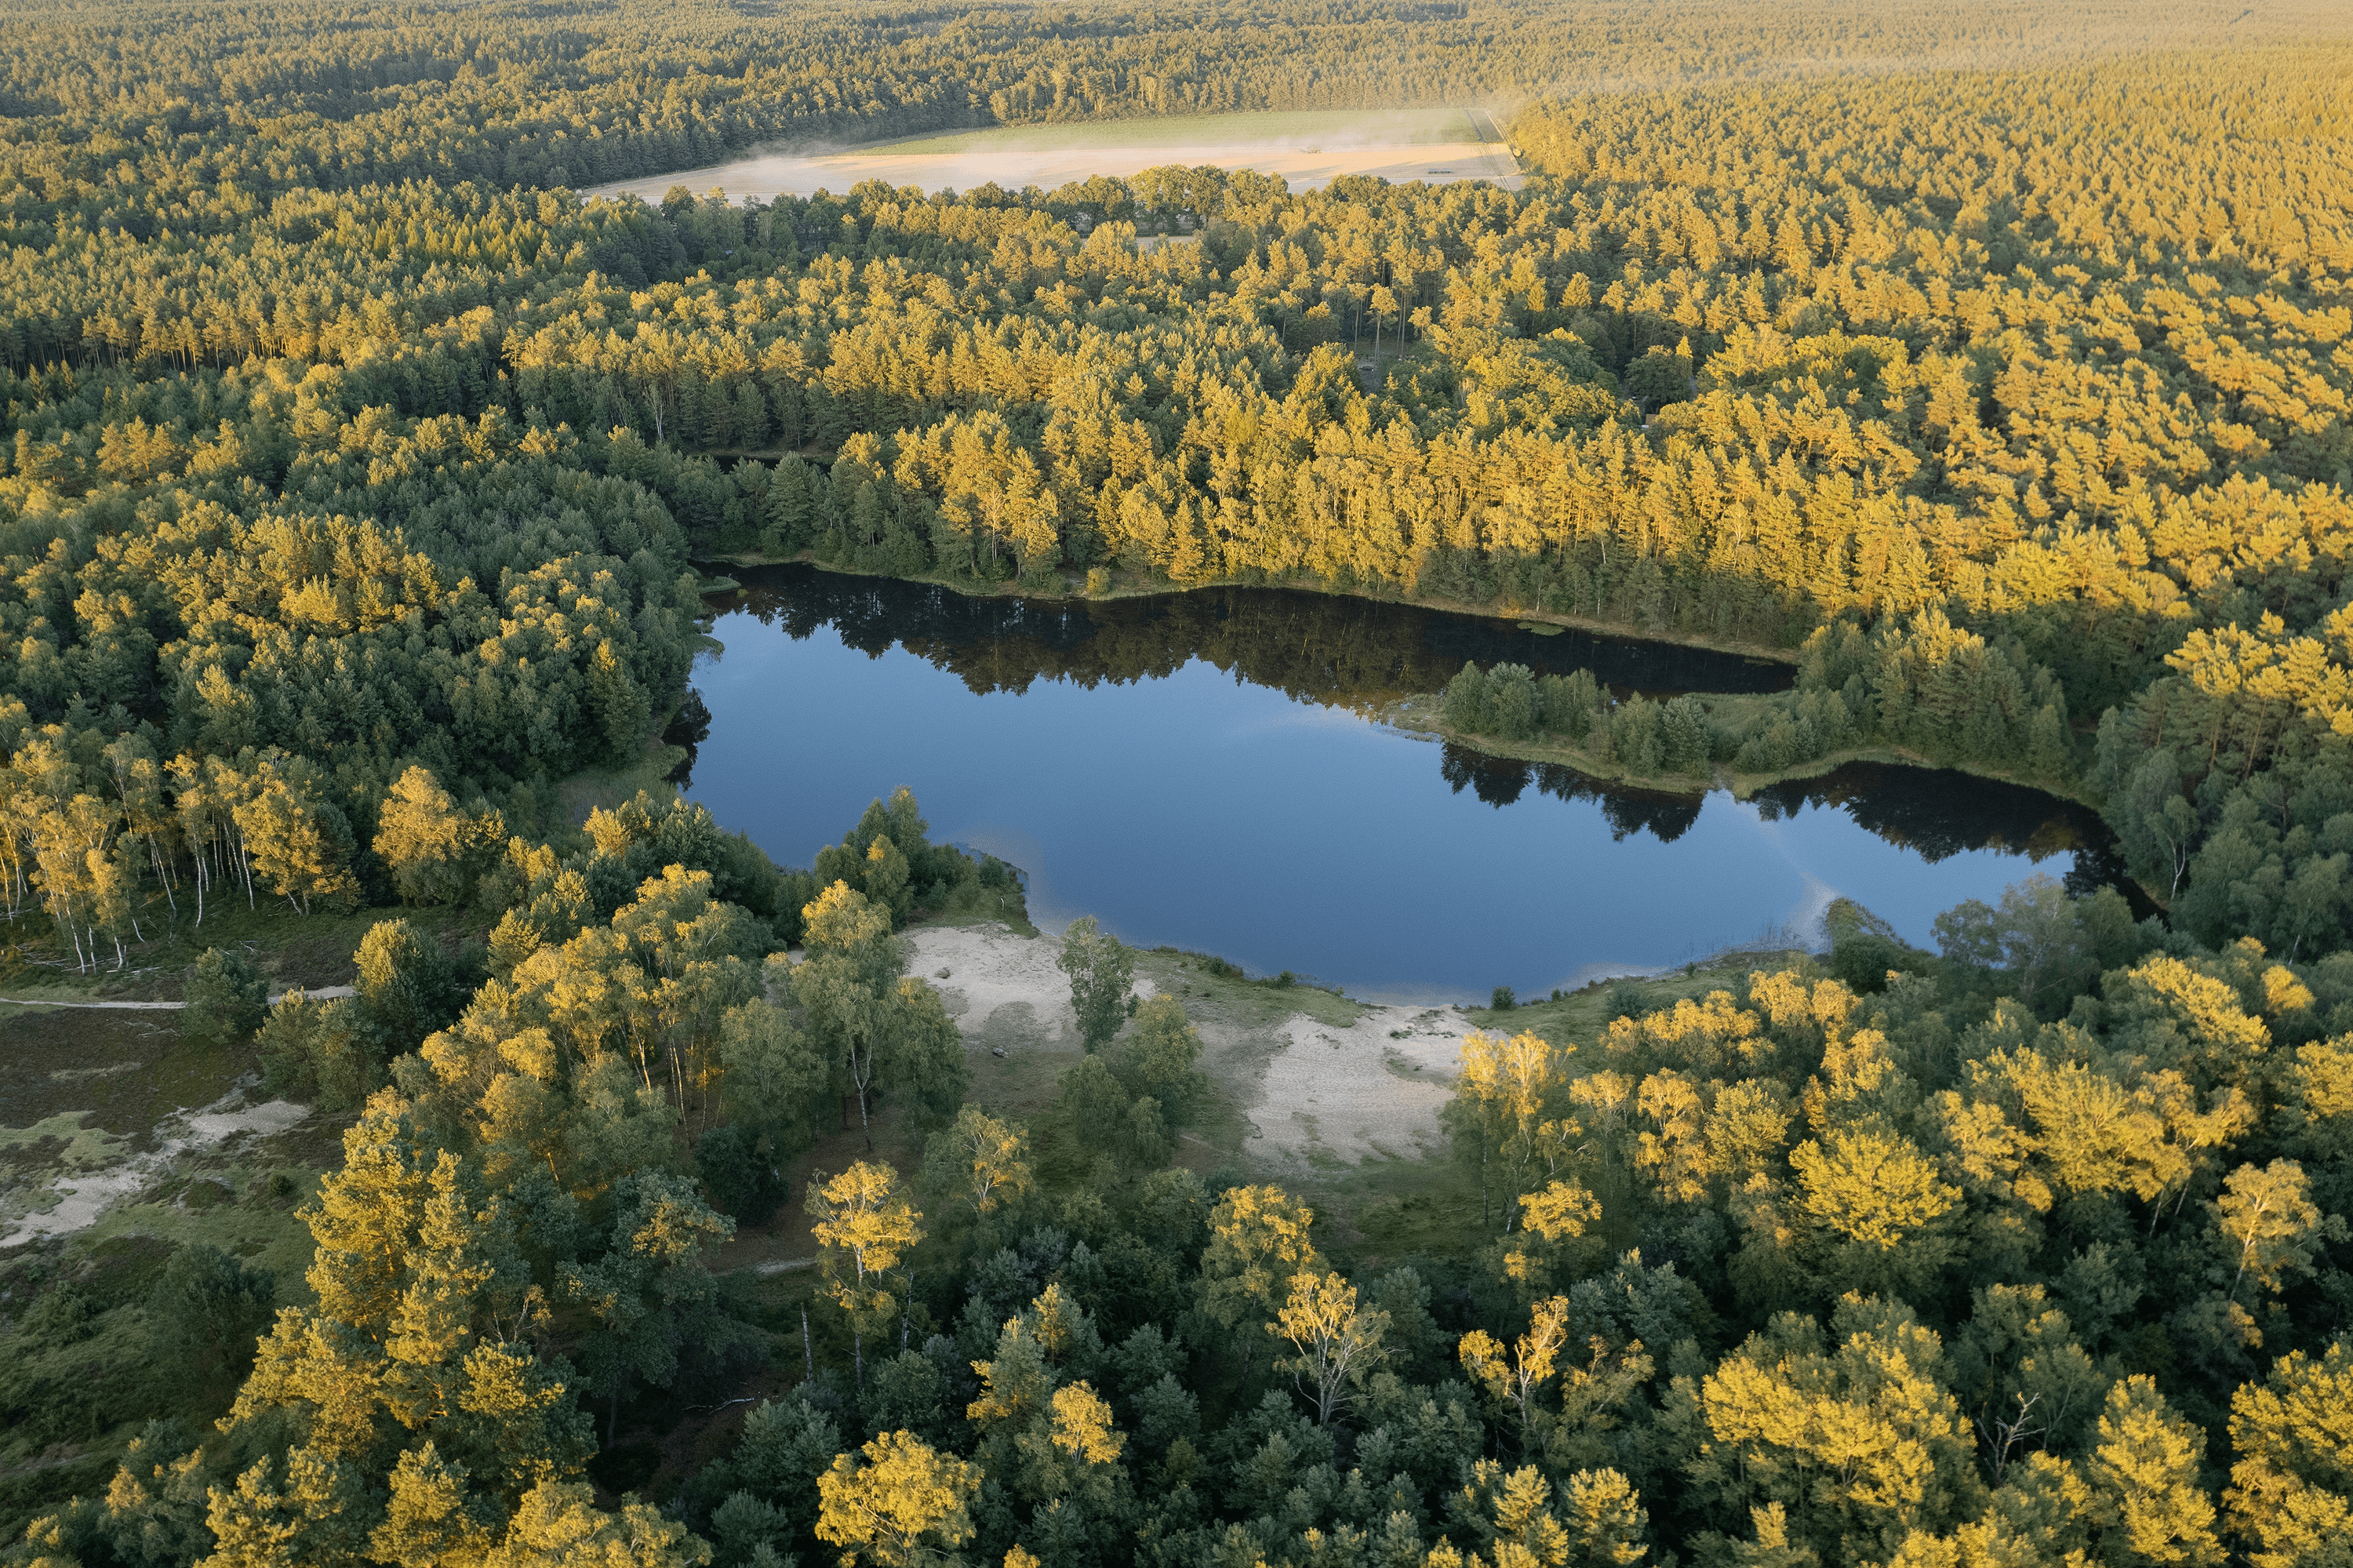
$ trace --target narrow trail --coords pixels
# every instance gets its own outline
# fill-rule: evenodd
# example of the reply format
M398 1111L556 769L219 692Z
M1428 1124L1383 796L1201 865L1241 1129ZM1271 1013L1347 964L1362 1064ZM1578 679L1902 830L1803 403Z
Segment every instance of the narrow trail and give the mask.
M0 1004L32 1007L98 1010L180 1010L188 1005L184 1001L69 1001L41 999L22 999L0 997ZM309 997L320 1000L332 1000L354 997L354 986L343 985L317 988L294 988L271 993L267 1000L274 1006L297 991Z

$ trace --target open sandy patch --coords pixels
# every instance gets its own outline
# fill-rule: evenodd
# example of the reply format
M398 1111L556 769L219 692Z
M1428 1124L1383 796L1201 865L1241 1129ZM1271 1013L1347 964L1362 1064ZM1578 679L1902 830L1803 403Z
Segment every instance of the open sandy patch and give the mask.
M1061 944L1046 937L1024 938L1002 927L918 927L906 935L913 952L909 971L931 983L964 1034L993 1047L1045 1046L1076 1050L1081 1039L1069 996L1069 979L1057 965ZM1140 977L1132 991L1139 999L1156 995L1155 982Z
M103 1164L91 1160L88 1151L106 1152L127 1142L100 1133L93 1142L79 1127L85 1113L66 1113L27 1132L69 1138L64 1170L0 1196L0 1219L11 1224L0 1248L13 1247L47 1237L69 1234L92 1225L112 1205L139 1192L183 1155L210 1150L245 1135L269 1136L290 1129L310 1114L306 1107L281 1100L246 1105L246 1086L241 1084L218 1101L197 1111L179 1113L158 1130L162 1140L151 1150Z
M1260 1167L1285 1169L1430 1156L1444 1147L1438 1112L1448 1100L1468 1022L1451 1006L1356 1004L1355 1022L1337 1025L1296 1010L1271 1026L1233 1013L1231 1001L1187 996L1187 1010L1205 1042L1201 1067L1234 1094L1250 1125L1240 1152ZM1001 927L918 927L909 933L912 971L934 987L972 1049L1077 1051L1080 1040L1066 977L1056 964L1061 944L1050 937L1023 938ZM1133 990L1140 999L1158 993L1155 980L1140 974Z
M1258 1084L1261 1097L1247 1111L1255 1128L1243 1150L1261 1165L1355 1163L1369 1159L1410 1159L1436 1155L1444 1142L1437 1114L1449 1099L1462 1039L1472 1029L1452 1009L1372 1005L1351 1026L1340 1027L1295 1012L1280 1027L1281 1046L1266 1064Z

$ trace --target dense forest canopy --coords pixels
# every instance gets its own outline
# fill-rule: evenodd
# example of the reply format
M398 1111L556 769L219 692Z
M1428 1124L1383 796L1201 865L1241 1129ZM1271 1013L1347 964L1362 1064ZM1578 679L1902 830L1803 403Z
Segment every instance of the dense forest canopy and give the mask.
M123 5L16 10L0 26L0 897L16 958L87 979L188 957L183 1034L343 1124L343 1160L300 1205L316 1255L301 1283L193 1241L134 1294L86 1283L56 1248L10 1259L0 1370L13 1558L51 1564L1004 1563L1405 1567L2341 1563L2353 1511L2353 181L2344 18L2276 5L1829 5L1777 4L894 7ZM567 780L643 769L686 701L710 561L807 556L828 568L1050 597L1271 582L1770 650L1796 673L1737 725L1518 664L1435 673L1463 734L1561 739L1694 780L1873 747L2031 780L2098 805L2158 916L2038 881L1940 919L1933 956L1850 912L1830 952L1674 998L1629 989L1598 1022L1556 1001L1468 1044L1412 1233L1192 1153L1222 1103L1180 996L1130 1001L1136 956L1087 925L1062 949L1087 1051L1027 1121L970 1100L965 1043L901 932L926 914L1018 910L1016 874L940 844L902 791L795 870L659 789L574 818ZM1493 105L1528 175L1521 190L1164 168L1048 191L857 189L763 206L677 188L657 206L576 193L749 150L1008 123L1409 102ZM284 997L221 926L282 934L371 908L350 998ZM776 1393L644 1497L618 1438L752 1387ZM712 1248L783 1211L807 1215L818 1263L794 1279L711 1272ZM1122 640L1070 670L1135 679L1154 651ZM795 1160L855 1127L851 1158L786 1192Z
M576 186L701 165L765 141L861 142L931 130L1145 114L1526 100L1590 86L1998 64L2300 37L2329 21L2327 6L2004 3L1957 10L1915 0L1875 7L1868 16L1804 0L1778 0L1730 13L1695 0L1507 6L1455 1L1155 7L685 5L417 4L380 15L326 5L275 4L232 8L140 2L27 8L0 26L0 111L17 122L16 143L47 142L42 175L103 183L121 164L184 175L187 196L224 177L252 193L415 178Z

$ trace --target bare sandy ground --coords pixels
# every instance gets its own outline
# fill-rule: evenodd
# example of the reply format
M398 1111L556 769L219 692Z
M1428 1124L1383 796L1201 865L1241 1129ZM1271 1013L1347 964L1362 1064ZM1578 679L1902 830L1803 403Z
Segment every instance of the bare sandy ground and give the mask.
M1437 1116L1449 1098L1467 1025L1454 1010L1371 1005L1351 1027L1339 1028L1297 1012L1282 1026L1280 1049L1267 1062L1257 1085L1261 1097L1248 1110L1256 1129L1243 1147L1257 1163L1267 1166L1425 1157L1440 1152L1443 1137Z
M812 196L821 189L841 195L864 179L881 179L896 187L965 191L991 183L1009 191L1034 185L1047 191L1098 175L1124 178L1148 168L1176 164L1247 169L1284 177L1293 189L1320 188L1342 175L1375 175L1396 184L1487 180L1512 190L1523 183L1518 164L1501 143L1464 141L1430 144L1297 145L1285 143L990 149L982 152L893 154L883 152L801 155L782 154L597 187L589 196L633 195L656 203L674 185L701 195L720 188L733 201Z
M1467 1023L1450 1006L1362 1005L1353 1024L1335 1025L1297 1011L1269 1030L1219 1018L1215 1005L1187 1002L1205 1044L1203 1067L1236 1092L1252 1126L1242 1150L1255 1163L1274 1168L1421 1156L1440 1147L1437 1113L1447 1100ZM1002 927L919 928L909 934L914 955L910 969L935 987L969 1043L990 1049L1076 1049L1080 1043L1065 977L1056 965L1060 943L1051 937L1025 938ZM1141 998L1157 994L1154 980L1140 975L1134 990Z
M933 985L963 1033L979 1044L1078 1048L1081 1040L1069 996L1069 978L1056 966L1061 944L1050 938L1024 938L1003 926L917 928L907 935L913 954L909 969ZM1140 999L1158 994L1153 980L1140 978L1133 990Z
M282 1100L248 1105L243 1084L218 1101L197 1111L181 1113L161 1129L162 1141L153 1150L97 1169L72 1171L54 1179L45 1190L28 1194L30 1212L18 1212L14 1227L0 1241L0 1248L12 1247L45 1237L68 1234L90 1226L114 1203L136 1194L183 1155L212 1150L245 1134L267 1136L287 1131L310 1114L306 1107ZM69 1112L51 1122L79 1121L80 1116ZM101 1136L97 1141L112 1147L126 1141ZM75 1138L73 1147L83 1147L84 1139Z

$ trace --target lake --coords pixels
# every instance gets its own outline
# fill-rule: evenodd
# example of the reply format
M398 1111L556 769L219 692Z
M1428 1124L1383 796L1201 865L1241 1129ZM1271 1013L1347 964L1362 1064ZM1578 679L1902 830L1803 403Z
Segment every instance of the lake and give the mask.
M1468 659L1563 672L1587 666L1617 692L1767 691L1788 684L1789 667L1716 652L1574 632L1541 636L1504 620L1286 589L1238 588L1098 602L965 598L944 589L793 566L745 571L743 588L714 600L723 652L703 656L693 676L712 719L691 766L688 792L782 863L805 866L877 796L912 787L939 839L998 855L1026 872L1032 918L1050 929L1088 913L1130 943L1210 951L1261 974L1287 969L1371 1000L1482 1001L1500 983L1528 997L1604 975L1657 969L1745 944L1808 942L1832 896L1852 897L1925 946L1936 913L2044 870L2083 887L2116 876L2105 832L2093 813L2035 790L1944 771L1860 765L1738 800L1724 790L1689 798L1608 788L1562 767L1510 762L1394 731L1369 716L1398 694L1436 690Z

